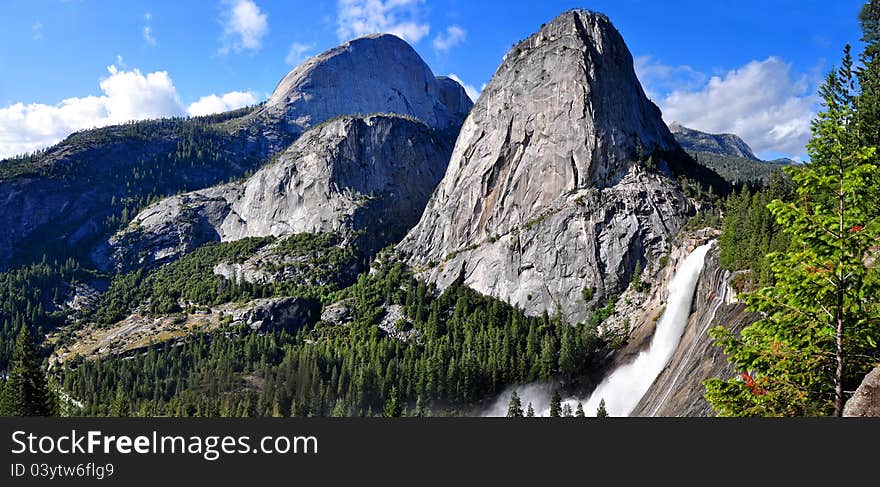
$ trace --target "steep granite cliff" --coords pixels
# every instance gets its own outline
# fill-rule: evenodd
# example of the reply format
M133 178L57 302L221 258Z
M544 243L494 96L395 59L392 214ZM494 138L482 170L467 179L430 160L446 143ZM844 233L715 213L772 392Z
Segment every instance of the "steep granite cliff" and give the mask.
M716 174L699 167L683 152L662 120L659 109L647 99L634 73L632 57L619 33L604 15L576 9L560 16L517 45L508 54L463 125L447 171L419 223L400 246L412 266L424 277L444 288L460 276L474 289L521 306L529 315L560 311L569 322L583 321L593 307L625 288L636 265L665 254L671 236L675 235L694 207L675 183L678 176L718 178Z

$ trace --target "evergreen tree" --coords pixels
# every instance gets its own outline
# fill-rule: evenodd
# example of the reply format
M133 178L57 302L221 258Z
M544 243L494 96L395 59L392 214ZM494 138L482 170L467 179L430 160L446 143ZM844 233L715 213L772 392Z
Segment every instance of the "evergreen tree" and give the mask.
M849 46L840 69L829 74L821 90L823 108L812 126L813 137L807 146L811 161L790 171L799 199L796 204L774 201L769 208L792 239L791 250L769 255L775 284L744 295L750 310L762 313L763 319L743 329L739 337L720 326L711 333L741 375L731 380L712 379L706 382L708 400L721 415L807 416L842 415L846 390L856 387L861 378L879 359L877 339L880 335L880 279L877 268L867 264L878 258L877 243L880 233L880 169L875 163L875 147L863 145L857 121L855 85Z
M535 411L531 402L529 402L526 414L526 417L534 417L535 415Z
M12 357L3 395L2 414L6 416L49 416L57 413L51 409L54 402L49 395L53 393L48 390L45 376L41 368L38 352L30 332L26 326L22 326L18 335Z
M508 408L507 417L515 417L519 418L524 416L521 401L516 391L513 391L510 398Z
M601 418L608 417L608 413L606 408L606 404L604 398L602 398L597 409L596 417Z
M574 329L566 326L562 335L562 342L559 357L559 372L565 379L570 381L575 375L580 365L580 358L578 354L577 346Z
M880 146L880 0L870 0L863 6L859 18L863 35L861 40L866 44L860 59L862 66L857 71L858 80L861 91L856 100L859 130L865 145L876 147Z
M631 281L633 288L636 292L642 292L642 277L643 269L641 261L637 261L631 277Z
M550 417L560 417L562 412L561 397L558 391L554 391L551 397L550 409L549 413Z
M129 402L124 391L122 387L118 387L114 400L111 407L111 415L115 417L125 417L129 416L130 410L129 406Z
M564 417L573 417L573 412L571 407L570 404L566 403L565 405L564 403L562 415Z
M384 417L401 417L403 413L403 409L396 387L392 387L387 401L384 408Z
M578 402L578 403L575 414L576 417L585 417L585 412L583 408L582 402Z

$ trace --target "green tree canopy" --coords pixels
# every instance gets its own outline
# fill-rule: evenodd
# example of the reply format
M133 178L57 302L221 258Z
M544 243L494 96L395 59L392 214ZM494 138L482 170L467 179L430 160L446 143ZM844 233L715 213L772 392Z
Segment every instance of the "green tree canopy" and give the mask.
M713 379L706 382L708 400L721 415L817 416L842 414L846 390L852 390L879 358L877 343L880 332L880 281L876 264L880 224L880 168L876 165L875 147L865 145L857 120L856 87L848 46L841 69L830 72L821 90L823 108L812 126L813 137L807 146L811 161L789 171L797 191L796 203L772 202L768 207L792 240L790 250L769 255L774 284L742 296L750 308L766 317L743 329L739 336L720 326L711 333L741 375L729 380Z
M7 379L3 391L1 409L4 416L49 416L58 414L53 406L57 402L51 398L52 392L48 389L46 377L41 368L39 355L31 334L28 328L23 326L19 332L11 361Z

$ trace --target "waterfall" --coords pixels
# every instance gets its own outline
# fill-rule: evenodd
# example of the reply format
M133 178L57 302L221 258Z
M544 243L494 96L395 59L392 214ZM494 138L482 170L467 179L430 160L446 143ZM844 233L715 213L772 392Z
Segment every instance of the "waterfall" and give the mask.
M574 409L581 402L587 415L595 415L601 399L604 399L609 416L627 416L636 406L654 381L667 365L679 344L689 317L694 295L699 277L703 269L706 255L715 242L711 242L694 250L681 264L669 284L666 308L656 327L650 345L631 362L622 365L606 376L587 399L570 398L563 400ZM517 390L524 406L531 401L539 416L548 416L550 388L547 384L537 383L512 388L508 390ZM505 416L509 392L501 395L483 416Z
M666 366L677 348L689 318L692 303L698 280L704 266L705 257L713 243L709 243L694 250L683 262L668 285L668 298L666 308L656 327L654 335L648 348L644 350L632 361L617 368L599 384L588 399L582 402L588 415L594 415L601 400L604 399L609 416L628 416ZM574 407L579 400L567 398L566 402Z

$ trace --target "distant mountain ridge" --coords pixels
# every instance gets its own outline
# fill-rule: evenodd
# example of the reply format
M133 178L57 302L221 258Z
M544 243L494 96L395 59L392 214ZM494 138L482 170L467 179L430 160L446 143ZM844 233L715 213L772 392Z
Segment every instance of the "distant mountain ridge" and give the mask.
M668 126L670 130L678 142L685 150L689 151L706 152L715 154L732 156L757 161L761 161L753 152L749 145L742 139L738 136L733 134L713 134L700 131L683 126L677 122L674 122Z
M754 183L768 180L776 172L786 165L797 164L793 159L783 158L767 161L758 158L747 143L738 136L733 134L712 134L685 127L674 121L669 127L677 142L693 157L703 165L712 169L730 183L742 183L749 182Z

